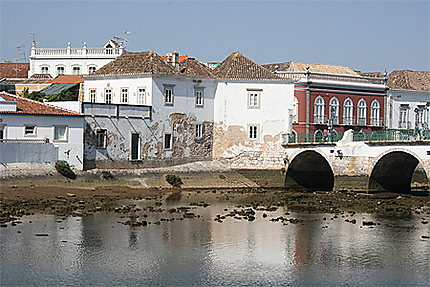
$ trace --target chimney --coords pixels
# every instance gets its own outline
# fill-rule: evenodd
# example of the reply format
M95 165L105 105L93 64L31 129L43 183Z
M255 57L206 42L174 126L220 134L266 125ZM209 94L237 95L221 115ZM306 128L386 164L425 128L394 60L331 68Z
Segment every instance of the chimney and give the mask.
M178 71L179 69L179 52L175 51L173 52L167 53L167 63L169 63L173 65Z

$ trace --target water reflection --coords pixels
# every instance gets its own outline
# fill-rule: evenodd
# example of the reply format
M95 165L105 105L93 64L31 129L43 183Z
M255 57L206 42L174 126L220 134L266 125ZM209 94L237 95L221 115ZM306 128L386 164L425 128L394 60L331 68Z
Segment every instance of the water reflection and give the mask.
M357 224L346 223L344 218L335 218L331 215L293 215L303 222L285 225L265 219L257 212L257 220L252 222L230 218L221 223L212 220L216 215L222 213L225 206L213 206L193 210L200 218L162 222L160 226L152 224L145 227L133 227L116 223L128 220L113 214L88 216L81 219L70 217L64 220L53 217L32 216L24 218L22 226L10 227L1 230L1 286L18 285L84 286L93 285L211 285L336 285L429 285L429 241L420 240L421 235L428 234L428 230L421 224L419 217L402 221L363 215L367 219L382 223L373 228L361 227L362 216L356 216ZM154 222L170 214L156 214L148 216L147 221ZM35 233L49 233L49 237L36 237ZM278 210L272 217L285 214L285 210Z

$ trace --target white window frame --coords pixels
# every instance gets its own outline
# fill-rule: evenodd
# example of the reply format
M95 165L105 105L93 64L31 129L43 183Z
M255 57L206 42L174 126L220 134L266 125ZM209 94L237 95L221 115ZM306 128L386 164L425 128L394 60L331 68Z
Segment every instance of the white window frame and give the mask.
M82 70L80 66L72 66L72 74L75 75L79 75L81 74L81 70ZM76 70L78 70L78 73L76 73Z
M57 66L56 68L57 76L64 75L65 73L65 66ZM61 69L61 73L60 71Z
M360 99L357 105L357 124L360 125L366 125L367 123L367 104L365 100L364 99Z
M97 69L97 67L93 65L89 66L88 67L88 74L93 74ZM94 69L94 71L90 71L93 69Z
M334 114L334 118L332 118L332 123L335 125L339 124L339 100L335 97L334 97L330 100L329 105L329 117L331 117L331 111L333 107L335 111Z
M104 89L104 99L106 104L112 104L113 94L113 89L109 87ZM111 91L109 93L110 97L109 98L109 102L108 99L108 95L107 91Z
M354 105L353 101L349 98L347 98L344 102L344 107L343 120L343 124L346 125L353 125L354 119L353 115L354 113Z
M95 103L96 102L97 90L98 89L92 88L90 89L89 90L89 100L91 103Z
M259 140L260 128L259 124L248 124L247 129L247 136L248 140Z
M195 106L198 107L203 107L204 105L204 89L202 88L195 88Z
M106 149L107 145L107 130L105 129L97 129L96 132L96 148L99 149ZM102 144L99 138L99 134L103 136L102 141L103 141Z
M47 66L41 66L41 74L47 75L48 73L49 75L49 67ZM44 71L45 69L46 71L47 72Z
M260 109L261 103L261 94L262 90L260 89L247 89L247 108L250 109Z
M314 105L314 123L319 124L324 124L325 122L325 102L323 97L322 96L318 96L315 100Z
M163 134L163 149L166 150L173 150L173 133L169 133L167 132ZM166 146L166 136L167 136L170 135L170 137L169 146Z
M54 125L53 130L53 137L52 137L54 142L68 142L68 126L66 125ZM56 138L56 130L59 128L64 128L64 138Z
M164 105L167 106L173 106L174 104L174 85L166 84L164 86L164 91L163 95L164 99Z
M36 137L37 135L37 126L33 124L27 124L25 125L24 126L24 137ZM27 133L27 128L29 128L32 127L33 129L31 133Z
M202 139L204 134L204 125L201 123L195 125L195 138L198 139Z
M137 104L141 105L145 105L147 104L146 97L146 87L144 86L140 86L142 87L137 87ZM143 89L143 94L142 92Z
M370 120L372 125L375 126L379 126L381 125L380 120L380 105L379 101L375 100L371 103L371 118Z
M128 103L129 101L129 94L128 90L129 91L128 87L121 87L120 90L120 99L121 103Z

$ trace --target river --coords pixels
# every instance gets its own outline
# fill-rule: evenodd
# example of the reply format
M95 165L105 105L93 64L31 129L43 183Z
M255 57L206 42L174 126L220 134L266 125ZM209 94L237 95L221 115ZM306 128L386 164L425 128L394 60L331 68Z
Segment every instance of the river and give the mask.
M198 206L190 210L200 217L154 223L163 218L181 218L178 214L163 212L154 212L143 218L143 211L138 220L152 222L147 226L132 226L123 224L128 218L117 213L100 213L83 217L58 217L50 215L34 215L21 217L20 224L0 229L1 249L1 286L257 286L303 286L307 285L394 286L429 286L430 241L422 236L429 236L428 225L422 224L419 216L401 219L378 217L367 214L355 214L356 223L345 222L352 215L311 214L289 213L282 208L272 212L257 210L253 221L228 217L221 223L213 220L217 214L225 214L234 207L225 202L204 207ZM296 219L297 223L269 221L281 215ZM362 226L362 220L371 220L377 224L372 226ZM169 208L181 206L180 202L171 204ZM144 200L137 205L146 205Z

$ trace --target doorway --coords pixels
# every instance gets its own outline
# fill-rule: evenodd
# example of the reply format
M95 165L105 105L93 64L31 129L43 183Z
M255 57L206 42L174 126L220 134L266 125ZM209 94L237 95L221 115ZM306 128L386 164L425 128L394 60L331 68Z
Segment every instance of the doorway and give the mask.
M132 133L131 136L131 160L138 160L140 159L139 155L140 143L140 138L138 133Z

